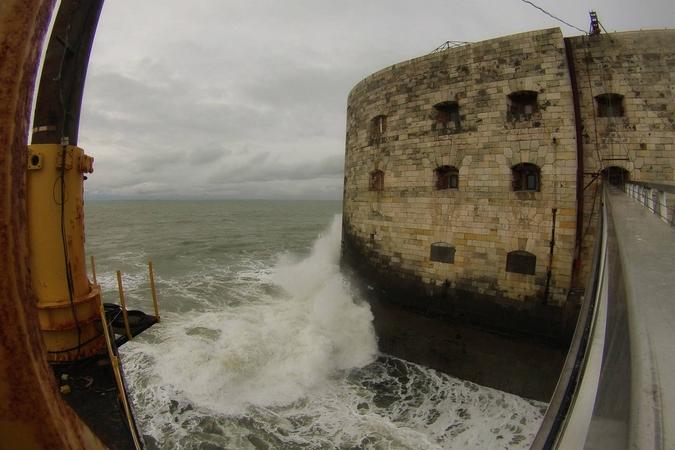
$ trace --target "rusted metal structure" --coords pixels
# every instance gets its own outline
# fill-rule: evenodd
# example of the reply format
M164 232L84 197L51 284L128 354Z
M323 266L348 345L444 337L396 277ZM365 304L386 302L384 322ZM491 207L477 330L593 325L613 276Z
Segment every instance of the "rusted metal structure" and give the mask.
M33 289L38 301L39 319L50 361L72 361L99 353L105 347L99 318L100 288L88 280L84 253L83 186L87 174L93 172L93 158L85 154L83 149L76 147L82 96L90 52L103 1L68 0L61 2L50 36L44 60L37 97L31 146L29 145L27 191L29 241L31 255L30 266Z
M103 0L62 0L53 27L45 56L37 98L31 146L27 145L29 118L43 43L55 1L7 0L0 4L0 124L0 260L0 376L0 449L97 448L138 449L143 447L127 396L122 369L116 347L158 321L155 317L134 310L135 323L130 328L125 319L127 334L122 341L114 336L120 333L119 307L101 303L99 284L87 278L84 244L83 182L93 170L93 159L77 146L81 101L90 52ZM63 382L71 376L92 379L101 394L93 398L94 388L71 386ZM61 381L66 403L58 391L55 375Z
M26 151L31 103L42 45L54 4L54 0L4 0L0 5L0 121L0 256L0 274L0 337L0 435L3 448L40 449L48 448L89 449L104 448L103 444L83 423L61 398L46 358L46 350L41 336L34 293L31 286L26 197Z

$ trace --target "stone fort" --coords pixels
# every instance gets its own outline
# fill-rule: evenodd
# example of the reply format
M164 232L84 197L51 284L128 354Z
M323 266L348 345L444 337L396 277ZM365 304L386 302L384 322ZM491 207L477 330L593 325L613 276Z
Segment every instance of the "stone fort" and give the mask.
M343 261L363 275L369 286L387 300L422 312L459 318L488 328L566 340L590 267L602 183L621 184L624 180L674 182L675 30L625 32L564 38L556 28L518 34L442 50L388 67L365 78L354 87L348 97L343 218Z

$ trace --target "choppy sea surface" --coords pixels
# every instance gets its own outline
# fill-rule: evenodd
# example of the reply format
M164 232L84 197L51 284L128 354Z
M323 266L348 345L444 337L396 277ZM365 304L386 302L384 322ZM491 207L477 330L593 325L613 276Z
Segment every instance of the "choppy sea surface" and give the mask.
M116 271L121 269L129 307L152 312L146 261L153 260L163 321L120 349L139 425L149 448L175 449L528 449L547 405L464 381L378 352L370 310L339 270L341 203L324 201L250 201L125 201L87 202L86 208L87 252L96 258L98 282L102 285L104 301L117 302Z

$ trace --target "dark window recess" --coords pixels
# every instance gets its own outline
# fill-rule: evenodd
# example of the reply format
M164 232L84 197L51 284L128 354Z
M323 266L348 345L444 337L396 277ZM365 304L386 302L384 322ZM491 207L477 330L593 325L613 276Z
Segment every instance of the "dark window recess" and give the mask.
M537 92L533 91L517 91L508 95L508 105L507 116L509 120L529 120L534 113L538 112Z
M446 101L434 105L436 112L436 121L439 126L440 124L441 129L452 129L459 130L461 124L458 103L451 101Z
M536 256L533 254L526 251L517 250L507 253L506 272L519 273L529 275L534 275L536 266Z
M538 166L530 163L521 163L512 167L512 179L513 191L540 191L540 170Z
M430 256L430 260L433 261L447 263L454 263L455 249L456 248L447 243L440 242L431 244Z
M458 189L458 170L454 167L445 165L447 166L442 166L435 169L435 186L437 190L450 189Z
M387 123L385 115L379 115L371 119L370 130L370 142L371 144L383 142L385 132L386 132Z
M374 191L382 191L384 188L384 172L380 171L381 170L377 170L370 173L369 190Z
M595 98L597 105L597 115L600 117L619 117L624 116L623 97L622 95L613 93L607 93L596 96Z

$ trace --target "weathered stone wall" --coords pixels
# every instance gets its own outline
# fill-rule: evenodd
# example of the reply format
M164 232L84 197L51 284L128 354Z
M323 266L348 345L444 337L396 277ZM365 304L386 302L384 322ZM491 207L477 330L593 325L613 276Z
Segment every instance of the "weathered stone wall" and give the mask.
M374 74L359 83L349 94L344 197L344 252L379 273L382 284L403 280L449 300L468 296L508 304L543 303L562 305L570 286L575 237L576 211L575 200L576 150L571 88L562 36L558 28L505 37L435 53L395 65ZM512 187L512 165L529 162L541 168L540 191L515 192ZM529 116L513 117L508 114L508 94L519 91L536 91L538 109ZM537 256L534 274L506 272L507 253L520 250ZM458 102L460 127L440 125L434 105L447 101ZM458 189L436 189L434 169L447 165L459 169ZM430 261L431 244L441 242L454 247L454 263ZM382 191L369 190L370 174L377 169L385 172ZM386 127L382 135L373 137L371 118L386 115ZM415 302L426 302L421 295Z
M583 36L567 39L573 50L581 114L582 139L584 156L584 213L582 262L589 259L595 236L595 226L600 203L600 179L596 175L611 166L625 169L631 180L640 181L675 182L675 104L673 100L675 81L675 30L641 31ZM624 114L614 117L601 117L596 97L605 94L618 94L622 96L621 108ZM581 279L585 279L588 274L589 264L584 264Z
M604 34L564 39L557 28L509 36L439 52L397 64L373 74L355 86L348 98L343 225L343 254L347 263L366 273L366 277L389 296L402 298L407 307L457 314L476 306L478 324L499 328L513 328L545 334L548 326L554 336L566 326L559 307L564 306L571 288L583 287L588 274L600 201L600 184L618 173L633 180L671 182L675 180L674 122L675 30ZM517 191L512 166L526 162L540 167L539 189ZM525 91L537 95L535 109L524 114L512 114L509 94ZM514 250L537 260L530 273L514 273L507 260ZM445 166L457 169L458 185L438 190L435 169ZM452 101L458 112L449 111L444 119L434 105ZM584 243L573 269L577 242ZM577 164L577 150L583 153L583 164ZM577 209L577 194L583 197L582 208ZM574 108L575 99L579 105L577 121ZM613 97L609 114L606 100ZM442 245L432 253L432 243ZM372 176L381 170L383 179Z

